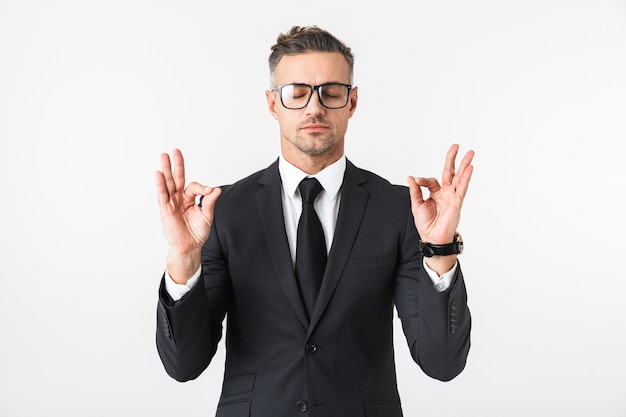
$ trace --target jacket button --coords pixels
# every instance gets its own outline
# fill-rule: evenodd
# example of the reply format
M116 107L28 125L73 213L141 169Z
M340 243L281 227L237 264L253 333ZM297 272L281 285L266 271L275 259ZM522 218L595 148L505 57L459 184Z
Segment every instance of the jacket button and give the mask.
M308 405L306 401L302 400L299 400L296 405L298 410L299 411L303 413L307 411L308 409Z
M317 345L313 343L311 344L307 344L305 348L307 352L312 353L316 352L317 348Z

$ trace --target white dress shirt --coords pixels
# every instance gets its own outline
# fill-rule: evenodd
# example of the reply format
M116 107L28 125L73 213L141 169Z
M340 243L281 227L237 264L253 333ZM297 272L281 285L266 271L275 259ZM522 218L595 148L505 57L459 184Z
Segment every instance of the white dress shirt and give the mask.
M314 202L314 207L322 225L325 237L327 250L331 249L340 203L341 195L340 191L346 166L346 159L345 154L336 162L314 175L319 181L323 188ZM297 233L297 227L302 208L302 202L298 186L302 179L310 176L288 162L281 156L279 160L279 171L282 183L282 201L285 226L293 264L295 265ZM201 274L201 267L186 284L178 284L174 282L166 271L165 276L165 287L170 296L175 300L182 298L185 294L193 288ZM424 267L432 281L435 289L440 292L445 291L450 285L458 264L457 262L452 269L440 277L423 262Z

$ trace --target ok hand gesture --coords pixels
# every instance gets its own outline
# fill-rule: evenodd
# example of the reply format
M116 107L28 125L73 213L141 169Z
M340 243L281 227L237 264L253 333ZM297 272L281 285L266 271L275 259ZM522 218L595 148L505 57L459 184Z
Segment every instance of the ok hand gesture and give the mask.
M155 181L162 225L164 233L169 245L169 250L166 267L169 274L174 281L183 284L195 273L200 266L200 257L202 246L208 238L213 220L215 203L221 192L219 188L204 186L196 182L192 182L185 186L185 175L184 160L181 151L175 148L172 153L174 168L173 171L169 155L165 153L161 155L161 171L155 172ZM196 204L196 196L203 196L202 207Z
M454 144L448 150L444 166L441 185L435 178L408 177L411 199L411 205L416 227L423 241L435 244L444 244L452 242L460 220L460 213L463 201L466 194L473 170L471 163L474 156L474 151L468 151L463 158L457 171L455 171L455 161L459 148L458 144ZM427 188L430 196L424 200L421 186ZM428 263L432 260L438 262L431 258ZM457 261L454 256L453 261Z

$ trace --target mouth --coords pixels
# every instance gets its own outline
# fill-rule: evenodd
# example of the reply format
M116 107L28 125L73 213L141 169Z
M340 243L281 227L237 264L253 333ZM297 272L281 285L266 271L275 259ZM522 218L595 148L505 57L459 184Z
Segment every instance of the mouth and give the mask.
M302 127L301 130L308 132L315 133L325 131L329 129L326 125L316 123L314 124L309 124Z

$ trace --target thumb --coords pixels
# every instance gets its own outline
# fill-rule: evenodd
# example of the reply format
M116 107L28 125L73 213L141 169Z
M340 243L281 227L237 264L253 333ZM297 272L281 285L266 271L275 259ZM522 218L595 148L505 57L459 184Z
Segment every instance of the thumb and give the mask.
M201 197L198 203L199 207L201 207L202 211L206 215L212 215L216 202L218 198L221 194L221 188L216 188L205 186L205 191Z
M407 179L409 187L411 202L413 206L419 206L424 202L421 188L416 181L415 177L409 176Z

